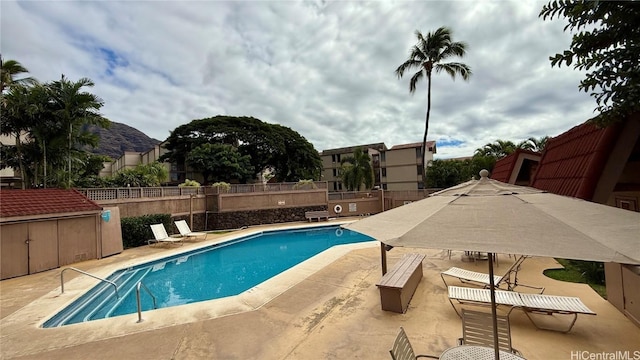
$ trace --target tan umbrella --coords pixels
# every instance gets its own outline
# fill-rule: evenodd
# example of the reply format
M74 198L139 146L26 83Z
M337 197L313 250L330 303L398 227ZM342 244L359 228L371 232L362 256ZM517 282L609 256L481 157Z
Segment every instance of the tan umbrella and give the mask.
M473 180L438 192L425 199L372 216L348 225L345 227L373 237L385 245L400 247L458 250L491 253L505 253L640 265L640 213L594 203L578 199L552 194L537 189L508 184L486 178L489 172L482 170L480 180ZM495 312L494 287L491 283L492 309L495 325ZM493 264L489 261L490 280L493 280ZM383 257L383 269L387 262ZM499 356L496 344L496 359Z

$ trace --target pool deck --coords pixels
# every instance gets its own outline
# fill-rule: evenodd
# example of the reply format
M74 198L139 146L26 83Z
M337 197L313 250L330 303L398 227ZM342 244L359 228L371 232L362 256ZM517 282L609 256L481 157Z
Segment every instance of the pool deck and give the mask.
M426 255L423 265L424 276L405 315L381 311L379 291L374 284L380 279L380 249L377 243L361 243L332 249L238 296L142 313L144 321L137 324L137 314L50 329L38 328L44 321L96 283L94 279L69 271L65 272L65 294L60 293L60 268L0 282L0 358L5 359L354 359L390 359L388 351L400 326L404 327L417 353L439 355L444 349L454 346L461 335L461 322L449 303L446 290L439 273L452 265L486 273L486 262L463 262L461 254L454 252L450 260L442 250L407 249L397 248L388 253L390 267L406 252L418 252ZM630 358L640 358L640 329L587 285L559 282L542 275L543 269L560 267L555 260L548 258L530 258L525 261L519 276L521 283L546 287L545 294L579 297L597 316L580 315L570 334L537 329L521 311L515 310L511 315L513 345L528 359L585 359L605 353L629 351ZM74 264L73 267L104 277L118 269L275 226L255 227L226 234L208 235L207 240L187 243L183 246L145 246L103 259ZM563 326L569 321L568 316L533 315L545 324ZM506 255L500 255L496 274L502 274L514 260Z

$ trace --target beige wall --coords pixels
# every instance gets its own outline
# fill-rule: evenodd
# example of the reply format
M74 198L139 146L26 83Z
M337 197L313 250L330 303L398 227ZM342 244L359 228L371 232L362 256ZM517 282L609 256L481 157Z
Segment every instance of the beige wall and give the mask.
M58 237L59 260L57 266L62 266L92 259L100 258L98 251L99 232L98 227L99 216L88 217L65 219L58 220Z
M220 212L267 209L273 208L290 207L299 207L323 205L327 204L327 192L323 189L315 190L283 192L272 192L244 194L222 194L218 196L218 208Z
M109 221L100 220L101 224L101 257L104 257L123 252L123 246L121 225L119 208L116 205L111 207L104 207L102 211L110 211L110 217Z
M192 206L193 211L197 213L203 213L205 210L205 205L206 199L204 195L197 195L191 200L190 196L186 195L181 196L176 196L160 198L119 199L113 200L100 200L96 201L99 205L112 207L117 205L121 217L134 217L149 214L159 214L168 213L176 216L188 214Z

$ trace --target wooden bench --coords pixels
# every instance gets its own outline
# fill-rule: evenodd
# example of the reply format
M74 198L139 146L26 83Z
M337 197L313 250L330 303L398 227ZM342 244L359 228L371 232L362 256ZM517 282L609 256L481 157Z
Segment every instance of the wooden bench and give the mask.
M328 220L329 218L329 213L326 209L321 211L309 211L305 212L305 217L310 223L313 219L317 219L319 223L320 219L324 219Z
M393 269L386 273L376 285L380 291L382 309L388 311L402 313L406 312L409 303L423 276L422 262L426 255L413 253L407 254L395 265Z

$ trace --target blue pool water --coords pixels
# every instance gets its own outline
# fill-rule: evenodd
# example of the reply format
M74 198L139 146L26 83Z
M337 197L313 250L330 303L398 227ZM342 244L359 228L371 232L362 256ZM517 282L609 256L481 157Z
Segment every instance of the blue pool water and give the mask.
M117 297L112 285L101 282L67 307L43 324L44 328L54 327L128 314L137 313L136 296L136 284L141 281L156 298L157 308L162 308L237 295L335 245L361 242L374 240L368 236L334 226L301 229L269 231L241 238L193 251L119 270L110 275L107 279L117 284L118 292ZM141 290L142 311L153 310L153 301L145 291Z

